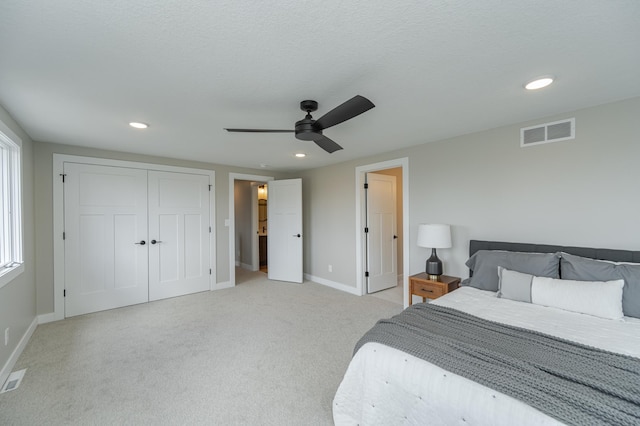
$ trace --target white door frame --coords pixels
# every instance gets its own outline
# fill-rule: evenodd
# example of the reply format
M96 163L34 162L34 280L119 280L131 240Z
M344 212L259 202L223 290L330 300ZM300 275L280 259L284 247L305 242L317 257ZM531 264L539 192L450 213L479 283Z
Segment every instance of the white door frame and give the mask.
M216 289L216 261L215 194L215 170L180 167L147 163L79 156L53 153L53 238L54 272L54 311L52 316L47 313L46 320L51 321L61 320L65 318L64 303L64 286L65 282L64 255L64 242L62 237L64 230L64 189L62 178L64 171L64 162L70 162L98 165L184 173L208 175L211 185L209 226L211 226L210 241L210 265L212 272L210 279L210 290Z
M409 241L409 164L408 157L402 158L356 167L355 172L355 186L356 212L355 216L356 224L355 230L356 248L356 293L360 295L366 295L364 244L363 232L364 228L364 220L363 216L365 209L364 204L365 200L364 193L365 173L394 168L402 167L403 229L403 302L405 309L408 305L408 283L410 254Z
M229 217L228 221L229 233L229 282L228 286L232 287L236 285L235 262L235 185L235 181L239 180L261 182L268 182L276 179L272 176L267 176L247 174L237 173L229 173Z

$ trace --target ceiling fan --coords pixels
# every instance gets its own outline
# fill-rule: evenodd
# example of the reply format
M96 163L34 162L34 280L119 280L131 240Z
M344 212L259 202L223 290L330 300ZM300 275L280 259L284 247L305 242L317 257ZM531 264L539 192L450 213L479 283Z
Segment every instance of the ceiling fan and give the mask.
M323 130L336 125L353 118L376 106L371 101L361 95L357 95L333 109L317 120L312 119L311 113L317 110L319 104L313 100L305 100L300 103L300 109L307 112L305 118L296 122L294 130L258 129L248 129L228 128L224 129L230 132L269 133L283 133L294 132L297 139L316 142L315 143L330 154L343 148L332 140L323 135Z

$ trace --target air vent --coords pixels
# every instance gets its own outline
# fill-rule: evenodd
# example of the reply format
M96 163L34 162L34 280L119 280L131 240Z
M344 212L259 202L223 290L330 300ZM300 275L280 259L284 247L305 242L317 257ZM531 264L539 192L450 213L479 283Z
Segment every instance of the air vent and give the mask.
M575 118L574 118L538 125L521 129L521 147L531 146L541 144L566 140L573 139L575 138Z
M26 370L25 369L14 372L12 372L7 379L5 383L0 390L0 393L8 392L17 389L21 382L25 374Z

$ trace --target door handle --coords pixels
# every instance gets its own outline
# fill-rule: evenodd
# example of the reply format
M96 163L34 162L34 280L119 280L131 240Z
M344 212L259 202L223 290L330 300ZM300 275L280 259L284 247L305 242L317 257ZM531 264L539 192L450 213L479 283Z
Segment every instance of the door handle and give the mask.
M151 244L155 245L156 244L162 243L162 241L158 241L154 239L152 241L151 239Z
M395 235L394 234L393 239L397 239L398 237L399 236Z
M301 236L301 234L297 233L299 234L293 234L294 237L296 237L300 238Z
M147 243L143 240L139 241L141 242L133 243L136 244L140 245L144 245Z

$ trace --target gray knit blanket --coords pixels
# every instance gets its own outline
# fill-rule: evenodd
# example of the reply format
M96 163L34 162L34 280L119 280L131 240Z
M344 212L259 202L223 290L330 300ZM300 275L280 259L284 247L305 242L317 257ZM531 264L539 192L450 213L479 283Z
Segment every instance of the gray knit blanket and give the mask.
M533 331L485 320L457 310L428 304L416 304L390 319L381 320L359 340L353 354L367 342L377 342L400 350L517 399L564 423L572 425L640 425L640 359L605 351Z

